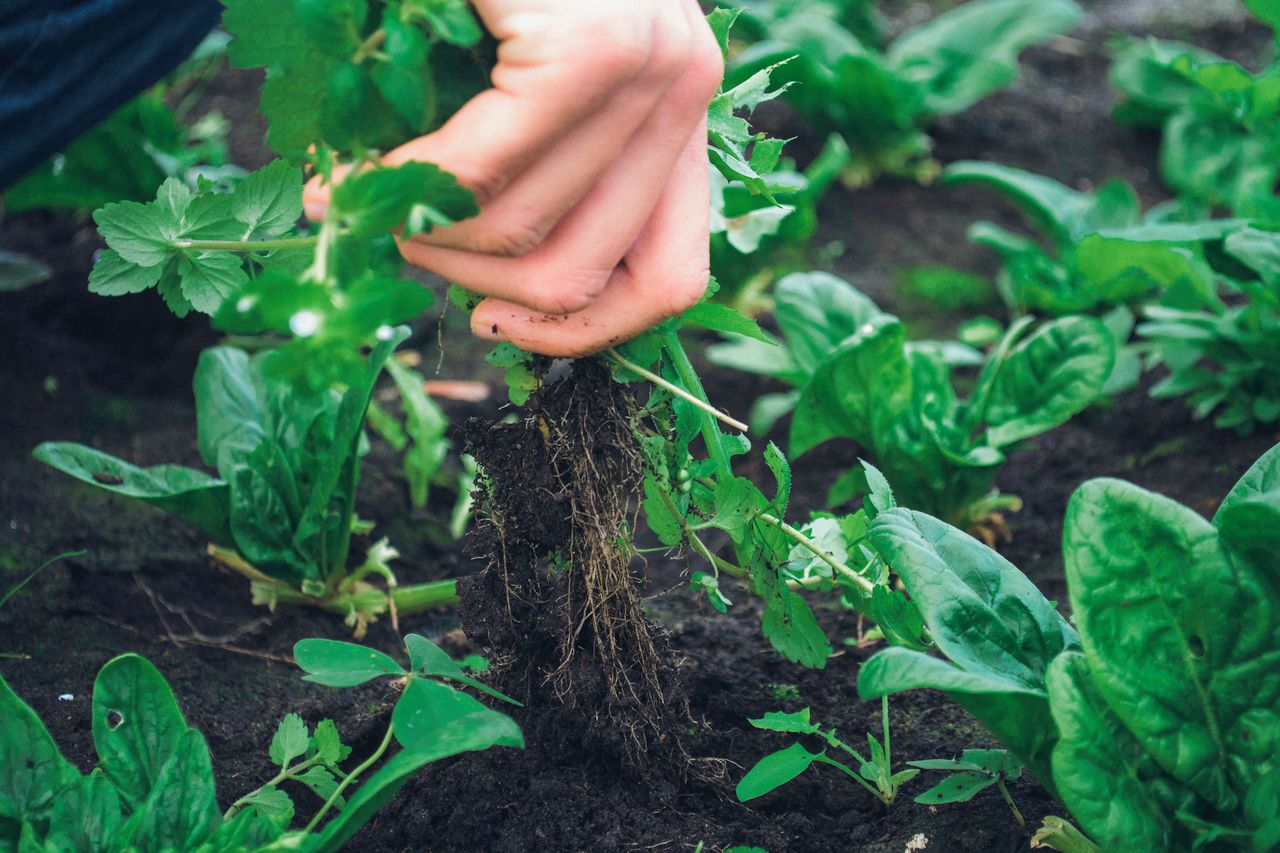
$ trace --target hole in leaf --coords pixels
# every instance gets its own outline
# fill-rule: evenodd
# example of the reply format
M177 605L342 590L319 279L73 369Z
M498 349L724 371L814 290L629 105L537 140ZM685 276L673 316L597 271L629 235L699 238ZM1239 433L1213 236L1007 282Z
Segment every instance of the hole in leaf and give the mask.
M1204 656L1206 650L1205 645L1201 637L1193 635L1188 638L1188 647L1192 656L1196 658L1200 658Z
M109 729L113 731L119 728L124 723L124 717L120 712L113 710L109 710L107 716L107 725Z

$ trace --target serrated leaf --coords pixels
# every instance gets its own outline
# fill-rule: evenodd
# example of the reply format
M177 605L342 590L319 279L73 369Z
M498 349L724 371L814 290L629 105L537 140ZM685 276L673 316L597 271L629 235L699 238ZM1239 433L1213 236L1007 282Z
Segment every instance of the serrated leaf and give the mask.
M322 762L328 765L335 765L346 759L351 751L350 747L343 744L338 730L333 720L327 718L317 724L313 737L313 743L316 754Z
M238 255L226 252L183 253L178 263L182 294L195 310L208 314L214 313L228 296L236 292L248 279Z
M338 779L331 771L324 767L312 765L305 772L293 778L305 785L323 801L327 801L338 789ZM335 807L341 809L345 807L345 798L340 796L334 800Z
M277 237L292 229L302 215L302 174L298 168L283 160L278 160L250 174L237 185L232 196L232 216L245 226L244 239L263 239Z
M138 293L156 285L163 271L163 266L159 264L143 267L122 258L119 253L112 249L107 249L101 253L90 272L89 283L90 292L105 296L117 296Z
M259 814L277 827L283 829L288 827L293 818L295 810L294 803L288 794L275 786L267 785L245 798L242 802L247 806L257 810Z
M289 713L281 721L274 735L269 748L269 757L277 766L285 767L295 759L304 755L309 747L310 739L306 724L297 713Z

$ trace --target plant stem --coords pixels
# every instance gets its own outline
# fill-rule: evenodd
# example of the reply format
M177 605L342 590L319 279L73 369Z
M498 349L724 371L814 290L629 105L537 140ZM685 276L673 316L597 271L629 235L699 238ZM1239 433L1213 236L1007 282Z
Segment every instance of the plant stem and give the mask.
M277 786L282 782L297 776L299 772L316 763L317 758L313 757L295 765L286 766L273 778L261 786L236 800L226 811L223 817L224 821L231 819L253 797L267 787Z
M837 768L849 776L855 781L866 789L874 796L883 803L884 798L880 791L863 778L856 772L842 763L833 759L829 758L824 754L817 756L817 761L828 764Z
M305 835L311 833L342 793L359 775L363 773L379 760L389 747L393 736L394 728L394 723L389 723L384 737L376 751L357 767L340 782L321 808L306 826L304 830Z
M836 559L819 545L804 534L784 521L767 513L761 513L756 516L763 521L774 526L831 567L834 572L860 588L863 592L870 594L874 589L874 584L845 564Z
M650 382L660 387L730 426L743 432L749 431L747 425L717 410L708 403L656 374L622 356L617 350L611 348L603 351L603 355L616 364L641 376Z
M170 241L168 245L175 249L200 250L213 250L247 252L315 246L319 241L318 235L303 235L301 236L252 241L204 240L192 240L182 239Z
M402 614L410 614L437 607L449 606L458 602L457 581L453 579L444 580L395 588L391 592L397 611Z
M1011 810L1016 821L1020 827L1025 827L1025 819L1015 804L1005 783L1003 773L997 780L997 786L1001 793L1005 801Z
M351 59L352 64L359 65L381 47L386 40L387 34L384 29L379 28L363 41Z

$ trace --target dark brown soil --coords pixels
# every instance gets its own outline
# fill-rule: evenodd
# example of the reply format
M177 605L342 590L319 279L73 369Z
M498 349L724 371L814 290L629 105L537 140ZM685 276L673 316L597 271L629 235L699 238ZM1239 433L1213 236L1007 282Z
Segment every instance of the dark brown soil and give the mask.
M59 551L87 550L50 568L0 610L0 672L45 720L71 760L90 767L89 699L94 673L111 656L130 650L145 654L169 678L187 715L209 737L224 803L267 779L270 734L285 711L298 711L311 722L332 716L358 750L381 732L394 697L383 688L339 692L303 683L287 657L295 640L312 636L345 637L345 629L328 614L254 609L242 579L208 565L199 536L156 512L102 496L33 462L29 450L43 439L80 440L141 464L172 462L197 465L190 383L196 355L216 338L201 320L175 321L151 294L113 300L89 296L83 286L98 240L87 222L32 214L0 222L0 247L33 253L55 269L51 282L19 293L0 295L0 591ZM530 735L528 749L468 755L429 767L386 807L351 847L371 851L687 850L745 844L781 851L900 851L919 833L934 851L1025 850L1028 836L992 791L967 804L932 809L909 802L928 782L917 779L888 811L843 778L820 769L746 807L733 801L731 781L784 740L750 728L745 721L766 711L805 707L856 744L864 731L880 731L879 706L858 701L854 687L858 665L870 652L839 644L858 627L846 612L820 607L818 615L840 652L821 673L783 662L760 636L758 610L739 589L727 617L706 609L685 588L685 566L652 553L645 564L645 614L666 631L693 719L684 744L690 755L724 760L730 785L653 772L640 784L608 750L568 729L543 729L544 698L516 715ZM1081 187L1116 174L1135 182L1147 202L1162 198L1154 166L1155 138L1112 126L1102 44L1114 28L1191 38L1248 61L1263 55L1267 36L1234 13L1193 21L1174 3L1116 3L1091 3L1092 20L1079 39L1035 51L1019 85L934 129L940 159L988 158L1036 169ZM1119 475L1209 513L1242 471L1278 436L1242 438L1193 422L1179 403L1155 403L1137 392L1081 416L1014 455L1000 478L1001 489L1022 495L1027 508L1010 520L1015 540L1002 550L1052 597L1064 597L1059 540L1063 509L1074 487L1091 476ZM959 318L930 316L897 299L890 282L898 265L945 263L988 272L992 260L966 244L964 230L979 217L1015 226L1019 217L998 199L975 191L886 183L857 195L835 194L825 203L823 239L845 243L840 272L922 328L947 328ZM412 514L393 453L378 445L367 461L359 509L406 554L398 569L403 582L470 574L481 564L425 533L445 507ZM893 747L897 761L947 755L992 741L968 716L934 693L916 692L892 700ZM262 161L261 126L250 121L253 75L227 74L217 80L209 98L236 121L235 158L248 166ZM835 443L795 462L795 512L817 508L831 480L854 460L857 448ZM715 402L741 415L764 387L761 381L708 368L703 373ZM442 375L495 378L477 357L484 349L458 333L453 312ZM406 619L402 628L434 636L457 654L472 651L451 611ZM1024 779L1013 792L1030 825L1056 808L1037 785ZM510 410L495 401L448 408L455 424L472 415L496 421ZM436 323L428 320L413 341L434 369ZM394 652L399 640L385 621L371 626L369 642ZM741 473L764 479L764 465L754 455Z

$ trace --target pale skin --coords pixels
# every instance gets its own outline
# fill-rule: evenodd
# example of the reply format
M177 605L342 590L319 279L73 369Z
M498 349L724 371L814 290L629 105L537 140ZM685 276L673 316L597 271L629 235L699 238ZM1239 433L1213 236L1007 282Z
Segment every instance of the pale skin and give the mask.
M709 278L709 194L706 154L706 109L723 76L721 53L694 0L475 0L476 11L500 44L491 88L475 97L438 130L387 153L384 162L430 161L453 173L477 194L482 212L469 221L399 241L404 259L484 297L471 318L473 334L549 356L579 357L621 343L699 301ZM304 198L308 217L323 218L329 187L317 178L308 184Z

